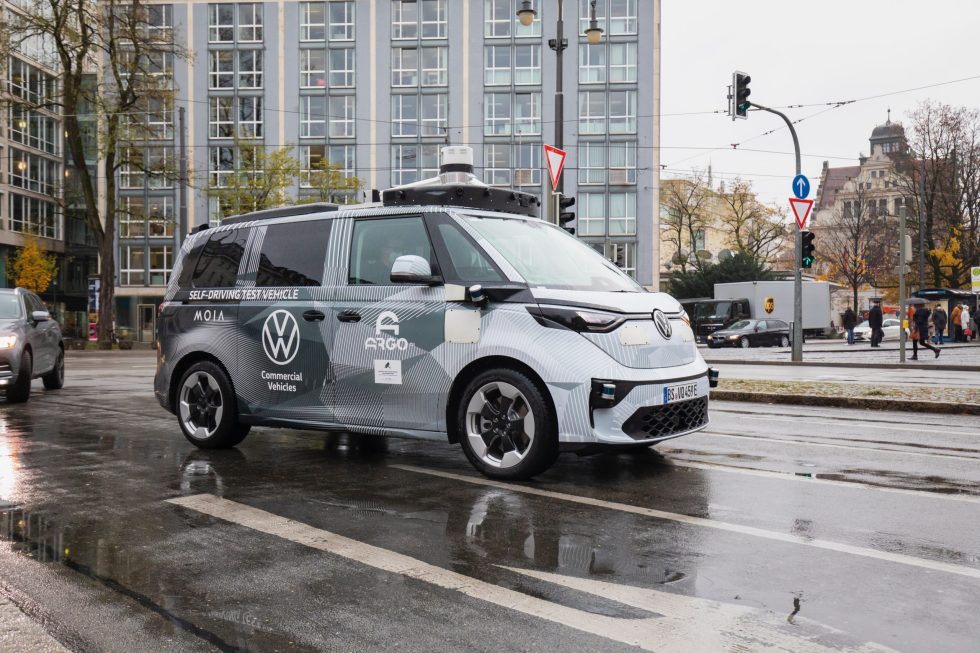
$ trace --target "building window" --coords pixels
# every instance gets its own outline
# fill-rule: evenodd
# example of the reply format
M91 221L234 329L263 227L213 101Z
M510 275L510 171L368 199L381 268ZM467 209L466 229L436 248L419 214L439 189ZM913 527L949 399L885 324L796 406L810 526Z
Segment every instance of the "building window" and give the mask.
M172 42L173 17L172 12L173 6L169 4L162 5L152 5L146 6L147 16L147 30L148 36L151 42L160 43L168 43Z
M214 43L227 43L234 42L235 4L209 4L209 42Z
M507 144L488 143L484 147L484 182L490 185L504 186L508 187L512 186L511 146Z
M581 236L605 236L605 195L601 193L580 193L580 205L577 218L577 233Z
M591 0L578 0L579 8L579 26L578 35L585 35L585 30L589 28L591 16ZM608 34L607 4L608 0L597 0L596 11L596 15L599 27L604 30L604 35Z
M615 83L623 82L634 83L637 81L637 43L609 43L609 50L610 67L609 76L610 82Z
M606 80L606 43L592 45L584 43L579 45L579 84L598 83L604 83Z
M447 130L448 108L448 96L444 94L425 94L420 96L421 112L421 135L441 137L445 135Z
M636 277L636 244L632 242L624 243L606 243L605 256L612 262L616 264L619 268L632 277Z
M329 82L331 87L336 88L350 88L354 86L355 78L355 52L354 48L336 48L329 50L330 70Z
M514 83L517 85L537 85L541 83L541 45L516 45L514 49Z
M149 249L149 272L150 276L149 285L154 286L164 286L168 284L173 262L173 249L169 246L151 246Z
M239 88L250 89L261 89L263 85L263 52L260 50L238 50L239 77Z
M210 61L209 88L213 90L218 89L228 89L233 88L234 82L234 52L227 50L209 52Z
M487 45L485 48L485 85L489 86L506 85L510 85L512 68L511 61L511 56L512 50L510 45Z
M301 88L324 88L326 85L326 51L322 49L304 49L300 51L300 84Z
M609 101L609 134L631 134L636 133L637 126L636 119L636 91L612 91L608 93Z
M606 121L605 117L606 105L606 93L601 91L579 91L579 134L604 134L606 130Z
M418 84L418 48L392 48L392 86L397 87L416 87Z
M636 143L628 142L609 143L608 152L609 185L636 185Z
M637 4L636 0L607 0L609 7L609 31L610 35L632 35L637 33Z
M119 213L120 238L172 237L174 232L174 207L173 198L169 196L149 197L149 206L147 210L142 197L122 197Z
M694 231L693 242L693 249L695 253L706 249L705 245L706 241L706 233L704 229L698 229Z
M432 177L438 174L439 158L439 145L403 144L392 145L392 185L396 186L415 182L421 179Z
M12 186L47 195L56 195L60 187L60 166L57 162L36 154L25 152L11 148L9 152L9 179Z
M304 188L311 188L310 178L313 173L324 170L328 165L337 168L342 175L347 178L354 176L356 171L355 162L355 145L341 145L327 146L320 144L300 146L301 180L300 185Z
M261 42L263 38L263 14L262 16L263 5L259 3L238 4L238 38L239 42Z
M520 38L528 37L541 38L541 30L542 9L540 0L532 0L532 7L537 13L532 24L526 28L520 24L516 14L521 0L484 0L485 36L490 38L514 36Z
M392 38L396 40L413 39L418 39L418 2L415 0L393 0L392 5Z
M10 193L10 231L35 235L42 237L55 239L61 237L57 207L53 202L19 195L15 193Z
M329 32L329 37L331 41L353 41L355 37L354 33L355 21L355 2L352 0L331 0L328 4Z
M302 2L300 6L301 21L300 28L300 41L324 41L326 36L326 10L324 2Z
M9 136L12 141L55 155L60 154L62 140L59 135L60 131L57 120L43 115L20 105L11 104L9 108Z
M901 211L904 206L904 199L900 197L894 199L894 214L899 215Z
M300 99L300 136L306 138L321 138L326 136L326 97L320 95L316 96L302 96Z
M519 135L537 135L541 133L541 93L518 93L514 95L514 134Z
M235 152L233 147L221 146L223 147L210 147L209 158L210 185L214 187L226 187L235 170Z
M609 194L609 234L613 236L635 234L636 228L636 193L630 193L614 192Z
M142 244L135 246L123 246L120 264L120 283L125 286L130 285L145 285L145 248Z
M439 46L441 47L425 47L421 49L421 82L423 87L440 87L448 85L448 48Z
M422 39L444 39L447 35L447 0L421 0L421 31Z
M539 142L513 145L514 157L514 185L519 187L528 186L541 186L541 180L543 148Z
M578 185L600 185L605 183L606 177L606 144L599 143L580 142L578 159L579 163L578 180Z
M392 122L391 133L392 137L412 137L418 135L418 109L419 95L411 94L413 95L392 95Z
M344 96L329 97L328 106L330 119L329 136L333 138L351 138L355 137L355 97L351 95Z
M233 98L229 96L227 97L213 97L209 98L210 109L209 112L209 137L213 139L222 138L233 138L235 134L233 107Z
M154 139L164 140L173 138L173 110L170 98L164 97L149 97L147 101L146 132L147 138Z
M486 136L501 135L511 135L511 123L512 97L510 93L486 93L484 102L485 114L484 131Z
M240 96L238 99L239 110L238 115L238 135L244 138L263 138L263 98L260 96Z

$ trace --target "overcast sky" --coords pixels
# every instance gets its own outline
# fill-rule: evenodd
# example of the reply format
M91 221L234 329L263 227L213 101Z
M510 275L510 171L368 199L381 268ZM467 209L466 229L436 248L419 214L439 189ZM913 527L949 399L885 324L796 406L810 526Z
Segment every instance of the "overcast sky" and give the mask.
M980 75L980 3L972 0L934 0L927 2L904 0L829 0L805 2L782 0L662 0L662 78L661 161L665 178L712 165L715 181L741 176L751 181L763 200L787 205L794 168L792 140L787 129L747 142L741 147L784 152L776 154L731 150L731 143L742 142L784 124L776 115L751 111L747 120L731 121L727 115L668 115L726 108L726 88L735 69L751 74L751 100L772 107L862 98ZM798 124L804 174L811 178L814 199L823 160L829 160L831 166L856 165L859 153L867 153L871 129L885 121L889 106L893 121L901 121L918 102L928 98L953 104L980 108L980 77L972 80L858 102L821 113ZM823 111L826 107L816 106L783 110L793 121ZM692 147L721 148L717 150L679 149Z

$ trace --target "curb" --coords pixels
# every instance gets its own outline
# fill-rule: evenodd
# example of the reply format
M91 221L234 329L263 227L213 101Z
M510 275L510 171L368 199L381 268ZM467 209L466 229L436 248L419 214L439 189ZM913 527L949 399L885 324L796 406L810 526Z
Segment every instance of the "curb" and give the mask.
M907 363L847 363L828 361L808 361L798 362L779 360L768 361L762 360L716 359L706 359L705 363L712 365L749 365L772 366L796 366L867 369L897 369L910 370L917 369L926 370L949 371L980 372L980 366L970 365L936 364L932 365L911 362Z
M980 415L980 404L954 404L926 401L848 397L794 395L724 390L710 390L710 400L829 407L930 413L952 415Z

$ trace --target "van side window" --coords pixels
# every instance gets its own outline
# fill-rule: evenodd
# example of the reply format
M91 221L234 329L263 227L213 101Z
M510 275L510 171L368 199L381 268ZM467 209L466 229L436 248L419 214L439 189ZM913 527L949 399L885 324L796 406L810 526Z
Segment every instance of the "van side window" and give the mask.
M445 246L449 256L451 265L455 272L455 279L462 282L503 281L504 277L495 267L484 252L464 234L459 226L451 222L446 221L438 223L437 230Z
M177 282L178 289L184 290L191 286L193 275L201 253L209 237L205 235L197 239L184 258Z
M390 274L392 265L399 256L414 255L422 257L432 265L432 253L430 241L421 217L400 217L391 219L368 219L355 221L351 246L348 284L354 285L391 285Z
M192 285L196 288L210 288L231 287L235 286L240 264L247 241L248 230L244 229L232 229L234 230L216 232L211 235L203 249L192 278Z
M261 247L260 258L256 281L256 287L299 286L322 286L326 254L332 220L316 220L268 225Z

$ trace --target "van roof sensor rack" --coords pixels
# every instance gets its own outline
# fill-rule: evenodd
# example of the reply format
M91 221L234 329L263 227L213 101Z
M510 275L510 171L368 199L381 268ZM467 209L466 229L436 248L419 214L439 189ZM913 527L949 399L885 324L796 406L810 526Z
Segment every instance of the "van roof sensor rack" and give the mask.
M506 189L464 184L449 184L447 185L431 185L390 189L382 192L382 202L385 207L431 205L464 207L488 211L505 212L535 217L539 216L539 199L530 193Z
M228 217L221 220L221 225L235 224L273 218L291 217L295 216L338 211L340 207L336 204L328 203L311 203L294 206L286 206L263 210L245 214Z

